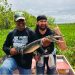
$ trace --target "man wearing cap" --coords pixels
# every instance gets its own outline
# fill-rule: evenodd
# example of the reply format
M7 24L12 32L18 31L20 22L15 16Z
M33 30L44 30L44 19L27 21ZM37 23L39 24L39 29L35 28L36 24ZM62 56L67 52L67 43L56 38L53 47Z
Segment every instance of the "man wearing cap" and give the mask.
M38 74L42 74L43 75L45 70L45 64L47 67L47 74L49 74L53 75L56 69L54 59L55 54L54 57L52 54L51 57L52 55L53 64L51 65L50 63L51 59L49 62L49 55L53 52L54 48L54 43L52 42L51 41L47 47L45 43L41 48L40 47L37 51L37 56L35 56L35 60L37 60L36 67L36 73ZM53 35L53 34L52 30L48 28L48 26L47 17L44 15L39 15L37 18L37 22L35 31L38 38L39 39L49 35ZM43 56L40 56L41 55ZM38 58L40 59L37 59ZM55 57L55 59L56 59L56 58ZM49 67L49 65L50 65L50 66Z
M15 22L16 24L16 28L8 34L6 39L3 45L3 49L6 54L11 56L5 60L1 66L0 71L0 75L10 75L8 74L12 75L14 70L17 69L18 69L20 74L31 74L31 67L32 61L33 53L23 54L18 52L16 48L19 48L23 46L28 44L36 39L35 34L35 33L28 28L26 27L25 16L24 18L23 14L19 13L16 13L14 17Z
M56 67L56 48L54 48L54 42L50 40L49 42L47 41L49 44L50 45L45 45L48 43L44 43L44 45L37 50L37 55L35 57L36 62L37 60L36 67L36 73L39 74L44 74L45 70L45 64L47 68L47 74L55 75ZM49 35L51 36L52 35L62 35L56 30L57 31L52 31L48 26L47 17L44 15L40 15L37 17L37 21L35 31L36 34L38 39L42 38ZM62 37L59 39L58 39L56 43L57 43L58 47L62 50L66 49L66 47L64 43L63 45L61 44L65 41L61 40L64 38Z

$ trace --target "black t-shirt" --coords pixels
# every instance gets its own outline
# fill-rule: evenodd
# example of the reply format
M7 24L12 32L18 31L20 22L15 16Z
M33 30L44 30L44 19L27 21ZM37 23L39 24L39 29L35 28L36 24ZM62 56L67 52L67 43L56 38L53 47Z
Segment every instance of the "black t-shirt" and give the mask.
M52 41L49 46L45 47L40 47L42 48L37 49L37 53L38 51L40 54L44 54L42 53L45 52L45 54L49 54L53 52L54 48L54 43ZM42 38L49 35L53 35L54 33L52 31L52 29L51 31L48 27L47 30L45 34L44 35L40 34L39 30L37 28L35 31L36 34L38 39Z
M3 48L4 52L8 55L10 55L10 48L17 47L19 47L23 45L26 45L35 40L36 40L36 36L34 32L28 28L26 28L22 31L17 31L19 30L15 29L8 34L3 46ZM23 68L31 68L32 61L33 53L28 53L30 54L23 54L25 55L19 54L12 56L16 61L19 66Z

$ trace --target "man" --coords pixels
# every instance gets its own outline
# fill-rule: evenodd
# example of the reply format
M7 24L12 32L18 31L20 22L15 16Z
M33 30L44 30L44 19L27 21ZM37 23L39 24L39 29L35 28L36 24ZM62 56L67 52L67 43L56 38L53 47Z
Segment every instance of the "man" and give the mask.
M1 66L0 71L0 75L5 75L3 74L10 75L8 74L12 75L13 71L16 69L18 69L20 74L31 74L31 67L32 61L33 53L23 54L22 52L23 48L22 50L21 47L26 45L35 40L36 38L35 33L28 28L26 27L26 23L25 18L21 13L17 13L16 15L15 13L14 19L16 24L16 28L8 34L5 42L4 43L3 48L4 52L8 55L10 55L10 57L6 59L2 65ZM43 39L42 38L41 42L44 43Z
M13 71L17 68L18 68L20 74L31 74L31 67L32 61L33 53L26 54L22 54L17 51L16 48L20 48L20 47L29 43L35 40L35 36L34 32L30 30L30 29L26 27L26 24L24 16L20 13L16 13L14 17L15 22L16 24L16 28L8 34L5 42L4 43L3 48L4 52L8 55L10 55L10 57L6 59L2 65L0 70L1 74L2 75L3 74L7 74L8 75L8 74L12 75Z
M54 44L54 42L50 40L50 42L48 46L45 44L40 48L37 50L37 56L35 56L35 60L37 61L36 68L37 75L38 74L44 74L45 68L45 64L47 67L47 74L51 75L49 74L54 75L55 75L56 67L56 54L52 51L55 51ZM37 24L35 31L38 38L39 39L49 35L55 35L53 31L50 29L48 27L47 17L44 15L39 15L37 18L37 22L36 26ZM56 42L60 44L61 41L58 41L60 42ZM58 35L59 35L59 34L58 33ZM53 53L55 54L52 54ZM41 56L40 57L40 55L41 55Z

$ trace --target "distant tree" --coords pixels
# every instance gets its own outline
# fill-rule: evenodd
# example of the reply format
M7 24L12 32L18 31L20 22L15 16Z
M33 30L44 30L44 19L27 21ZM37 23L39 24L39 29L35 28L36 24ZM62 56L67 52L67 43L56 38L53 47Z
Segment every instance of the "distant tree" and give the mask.
M48 23L50 24L54 24L55 18L53 17L48 17Z
M0 21L0 28L9 28L10 27L10 23L9 25L10 22L10 19L9 18L11 11L12 13L11 9L11 5L13 4L8 4L7 0L0 0L0 18L1 16Z
M26 21L27 26L32 27L34 27L36 23L36 17L26 12L24 12L24 14Z
M53 17L48 17L48 23L50 28L53 29L57 26L55 24L54 21L55 23L55 18Z

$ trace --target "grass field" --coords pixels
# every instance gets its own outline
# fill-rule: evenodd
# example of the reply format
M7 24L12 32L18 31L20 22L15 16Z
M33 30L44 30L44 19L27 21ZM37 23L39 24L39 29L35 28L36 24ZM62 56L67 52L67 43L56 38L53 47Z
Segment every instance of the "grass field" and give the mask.
M57 54L64 54L67 58L73 67L74 69L75 67L75 24L63 24L59 25L61 31L64 36L66 42L68 47L68 50L65 51L57 50ZM1 57L5 55L3 51L2 50L2 46L9 31L11 31L11 29L7 29L9 30L0 30L0 57Z

